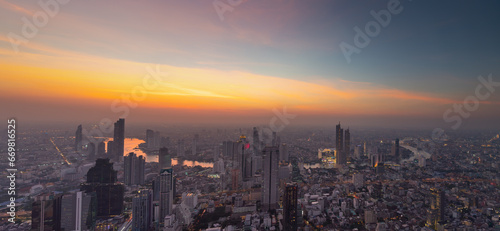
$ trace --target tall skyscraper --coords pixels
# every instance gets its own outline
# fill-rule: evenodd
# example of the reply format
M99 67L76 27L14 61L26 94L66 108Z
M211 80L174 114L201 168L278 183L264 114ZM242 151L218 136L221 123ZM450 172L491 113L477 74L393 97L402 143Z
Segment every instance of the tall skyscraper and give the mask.
M140 190L138 195L132 199L132 230L150 230L153 220L153 205L152 194L150 190Z
M147 129L146 132L146 144L147 148L152 149L154 148L154 143L155 145L154 138L154 131L149 129Z
M288 183L286 186L284 195L283 199L283 203L284 223L283 221L284 230L291 231L296 231L298 227L297 226L297 217L298 195L298 187L296 183Z
M261 145L260 147L261 142L260 140L258 131L256 127L254 127L253 130L253 144L254 154L258 156L262 155L261 154Z
M270 147L266 147L262 150L264 161L263 166L263 175L262 198L262 207L264 211L278 208L278 203L279 197L278 193L279 179L279 149L275 146Z
M244 181L247 181L251 179L253 175L252 168L253 168L252 165L255 164L251 161L253 160L252 157L254 156L253 151L245 151L244 156L244 164L245 168L244 169L244 175L243 177Z
M353 157L357 159L360 159L362 155L363 151L362 150L362 146L360 145L356 145L354 148L354 153Z
M52 195L45 195L36 197L34 202L32 204L32 230L42 230L40 231L49 230L61 230L61 201L62 195Z
M277 134L274 130L272 133L272 137L271 146L279 146L279 144L277 142Z
M108 158L112 158L112 157L114 153L114 142L112 141L108 141L107 144L107 152Z
M61 211L62 209L61 220L61 228L64 230L76 230L74 231L89 230L94 228L96 219L97 199L95 193L85 193L81 191L74 191L69 193L62 196Z
M159 175L160 193L160 221L162 221L165 216L172 214L172 209L174 194L174 184L173 171L172 167L167 169L162 169Z
M428 211L428 217L426 225L434 229L437 229L439 223L445 221L445 207L446 203L445 192L442 190L431 188L432 199L431 200L431 207Z
M214 162L218 160L220 156L220 148L221 148L220 144L216 144L214 145L213 154Z
M256 173L262 171L263 165L263 159L262 155L254 155L251 157L252 165L251 163L251 168L252 176L255 176Z
M113 157L115 161L119 161L122 157L124 154L124 149L125 129L125 119L121 118L114 124L114 129L113 150Z
M155 131L154 134L154 138L153 142L154 142L153 146L156 150L157 149L160 147L161 139L161 133L159 131Z
M168 148L164 147L159 149L159 169L171 168L172 167L171 160L171 156L170 156Z
M97 148L97 154L101 159L105 154L106 152L105 143L102 141L98 143Z
M89 142L87 146L87 159L91 161L94 161L95 159L96 147L94 143L90 142Z
M288 147L286 143L284 143L279 146L280 159L279 157L280 161L289 162L289 158Z
M222 146L222 152L223 158L233 157L232 156L233 148L232 141L223 141Z
M123 209L124 189L124 185L117 182L117 171L113 169L113 163L110 163L109 159L97 159L95 164L87 173L87 181L81 184L81 190L87 193L95 192L97 197L97 217L107 217L121 214Z
M341 129L340 121L338 125L336 125L336 163L339 165L345 165L347 162L347 160L344 149L344 132L342 128Z
M237 190L239 189L240 175L241 175L239 169L233 168L231 171L231 190Z
M144 184L145 168L145 160L143 156L137 156L135 153L131 152L126 156L124 158L124 183L127 185L140 185Z
M74 150L77 151L81 151L82 143L82 137L83 139L82 132L82 125L79 125L77 128L75 135L75 145Z
M401 157L400 152L400 144L399 139L395 139L395 142L393 148L394 148L394 152L395 160L396 162L400 162Z
M191 147L191 155L195 156L197 154L198 144L198 139L194 138L193 139Z
M346 158L349 158L350 154L350 146L351 142L350 137L350 132L349 128L345 130L344 149L344 151Z
M249 149L249 145L246 139L246 136L242 135L241 135L239 139L236 143L234 143L236 149L234 153L235 155L235 159L237 163L234 167L239 169L240 175L242 180L245 178L246 174L246 170L247 166L246 161L247 148L247 144Z

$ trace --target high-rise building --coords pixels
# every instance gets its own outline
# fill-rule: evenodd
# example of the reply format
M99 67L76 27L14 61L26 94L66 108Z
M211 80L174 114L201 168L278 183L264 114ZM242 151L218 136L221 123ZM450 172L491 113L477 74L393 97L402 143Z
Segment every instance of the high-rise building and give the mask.
M95 192L97 197L97 217L107 217L121 214L123 209L124 189L124 185L117 182L117 171L113 169L113 164L107 159L97 159L95 166L89 169L86 182L81 184L81 190L87 193Z
M255 163L253 163L253 159L252 157L254 156L253 151L245 151L244 156L244 164L245 168L244 169L244 173L243 177L245 181L246 181L250 180L253 176L253 171L252 173L253 166L251 166Z
M279 146L280 159L279 157L280 163L281 161L285 162L289 162L289 158L288 147L286 143L284 143Z
M349 128L345 130L344 149L344 151L346 158L349 158L350 154L350 146L351 142L350 137L350 132Z
M394 155L397 163L398 162L399 162L401 157L400 152L400 144L399 139L396 139L394 145Z
M160 221L162 221L165 216L172 214L173 211L172 208L174 196L174 184L173 171L172 167L167 169L162 169L158 177L159 177L159 181L160 187L159 186L160 194Z
M274 130L272 133L272 137L271 146L279 146L279 144L277 142L277 134Z
M149 129L147 129L146 132L146 144L147 148L152 149L154 148L154 131Z
M270 147L265 147L262 152L264 160L263 163L263 170L262 203L263 211L267 210L276 209L278 206L279 194L278 196L279 176L279 148L275 146Z
M152 192L149 190L140 190L138 194L132 200L132 230L148 230L152 227L153 217L153 207Z
M193 138L192 144L191 147L191 153L194 157L197 154L199 141L199 134L195 134Z
M94 161L95 158L96 148L95 144L93 142L89 142L87 146L87 159L91 161Z
M74 150L77 151L81 151L82 143L82 137L83 139L82 132L82 125L79 125L77 128L75 135L75 143Z
M360 159L363 154L362 147L361 145L356 145L354 148L354 158L359 159Z
M125 119L121 118L114 124L114 131L113 148L114 154L113 152L113 157L115 161L119 161L123 157L124 153L124 149L125 129Z
M251 154L246 151L249 147L249 145L247 141L246 140L246 136L242 135L241 135L239 139L236 143L233 143L235 149L233 153L234 155L234 159L236 163L232 164L234 169L239 169L239 180L238 185L247 175L247 166L248 168L247 162L248 154Z
M371 151L370 154L370 158L375 160L374 165L374 166L380 164L380 163L384 163L386 161L385 157L384 152L381 151L378 146L373 146Z
M191 155L195 156L197 154L198 144L197 145L198 141L195 139L193 139L191 147Z
M137 156L135 153L131 152L126 156L124 158L124 183L127 185L140 185L144 184L145 168L145 160L143 156Z
M106 151L106 146L105 148L106 144L102 141L98 143L97 148L97 155L102 158L105 155Z
M298 227L297 226L297 217L298 195L298 187L296 183L290 183L286 185L285 191L283 199L283 203L284 223L283 221L284 230L291 231L296 231Z
M81 191L74 191L69 193L62 196L61 211L62 209L61 218L61 226L62 230L76 230L74 231L88 230L92 229L95 225L96 218L97 200L95 192L89 193L85 193Z
M161 133L159 131L155 131L154 133L153 140L153 147L156 149L160 147L161 139Z
M344 149L344 132L342 128L341 129L340 121L338 125L336 125L336 163L339 165L345 165L347 162L347 160Z
M219 144L215 144L214 146L213 153L214 162L218 160L220 156L220 146Z
M171 168L172 167L171 160L171 156L170 156L168 148L164 147L159 149L159 169Z
M214 163L214 167L213 169L215 173L224 173L225 171L225 167L224 160L220 158L221 159L219 159L215 162Z
M159 131L155 131L148 129L146 131L146 147L149 149L156 149L160 147L162 142L162 138Z
M261 154L261 145L260 147L261 142L259 137L259 133L256 127L254 127L253 130L253 144L254 154L260 156Z
M431 188L432 199L431 200L431 206L428 212L427 222L426 225L431 228L436 229L437 229L439 223L441 223L445 221L445 206L446 204L445 191L434 188Z
M230 141L224 141L222 145L222 153L224 158L232 158L234 150L233 145L234 142Z
M262 171L263 163L263 159L262 155L253 155L251 158L252 163L251 166L252 176L255 176L256 173Z
M239 189L240 175L240 171L238 169L234 168L231 171L231 189L233 190L237 190Z
M152 183L152 187L153 201L159 201L160 199L160 179L159 174L153 179Z
M107 144L107 154L110 159L113 156L114 152L113 147L114 149L114 142L112 141L108 141Z
M42 230L40 231L49 230L61 230L61 201L62 195L54 195L52 194L50 195L37 196L32 204L32 230Z

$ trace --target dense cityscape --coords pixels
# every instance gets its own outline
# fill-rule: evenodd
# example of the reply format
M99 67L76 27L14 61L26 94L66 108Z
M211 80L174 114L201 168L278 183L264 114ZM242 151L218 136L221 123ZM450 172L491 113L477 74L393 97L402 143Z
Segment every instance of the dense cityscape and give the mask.
M500 138L498 133L476 132L449 134L434 139L425 131L348 128L339 123L332 128L288 128L280 132L265 133L264 127L238 128L213 128L187 129L180 127L149 129L137 134L126 133L125 120L120 118L114 125L112 137L86 137L80 124L74 131L56 130L27 130L17 134L17 157L15 223L8 222L9 198L2 194L2 230L299 230L500 230L499 165ZM3 192L9 188L9 179L4 177L1 182ZM8 149L4 146L0 149L4 152Z

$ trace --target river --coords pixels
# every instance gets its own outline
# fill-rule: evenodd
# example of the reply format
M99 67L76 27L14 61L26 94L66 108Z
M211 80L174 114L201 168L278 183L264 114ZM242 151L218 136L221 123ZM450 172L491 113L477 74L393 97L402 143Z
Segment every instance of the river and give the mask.
M134 138L126 138L124 142L124 155L129 154L127 153L133 152L137 155L144 156L147 162L158 162L158 155L148 155L138 148L139 144L145 143L145 141L140 139ZM172 165L177 165L182 164L180 165L191 167L195 166L208 167L213 168L214 164L211 162L202 162L187 160L179 160L176 158L172 158ZM323 167L330 168L333 166L324 166L319 163L315 164L304 164L304 168L321 168ZM107 138L104 140L107 148L107 142L113 140L113 138Z
M146 162L158 162L158 155L148 155L138 148L139 144L144 143L145 143L145 141L140 139L134 138L126 138L124 141L124 155L129 154L127 153L133 152L137 155L140 156L144 156L146 160ZM191 167L195 166L208 167L213 168L213 163L209 162L202 162L187 160L179 160L176 158L172 158L172 165L177 165L182 164L180 165ZM113 140L113 138L107 138L103 141L106 143L106 148L107 146L107 142Z

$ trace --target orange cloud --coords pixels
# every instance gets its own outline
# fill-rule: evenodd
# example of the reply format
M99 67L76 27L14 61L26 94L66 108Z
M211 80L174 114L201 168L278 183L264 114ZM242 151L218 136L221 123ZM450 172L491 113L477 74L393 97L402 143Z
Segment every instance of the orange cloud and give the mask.
M144 107L202 109L261 110L285 105L290 108L308 113L321 113L325 114L336 113L392 114L403 113L422 113L422 109L445 104L457 103L458 101L431 95L388 88L368 83L353 82L340 79L311 82L261 75L240 71L226 71L213 69L180 67L165 65L157 65L161 72L166 72L156 88L145 90L148 98L137 103ZM71 98L110 101L124 97L130 97L133 89L143 85L144 77L148 75L147 67L155 68L157 64L151 64L98 57L54 48L30 42L25 50L17 54L11 51L0 49L0 60L4 65L0 66L4 85L0 86L4 93L16 92L34 97L50 95L65 100L71 100ZM0 37L0 41L6 41L5 37Z
M5 0L0 0L0 4L2 7L10 10L13 11L25 14L26 15L31 16L34 14L31 11L18 5L11 3Z

